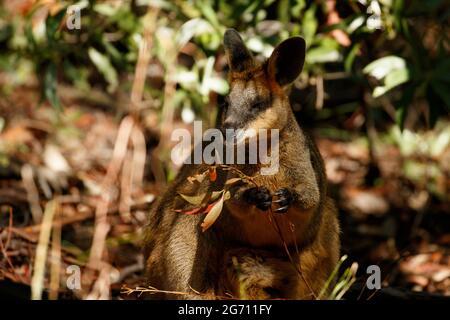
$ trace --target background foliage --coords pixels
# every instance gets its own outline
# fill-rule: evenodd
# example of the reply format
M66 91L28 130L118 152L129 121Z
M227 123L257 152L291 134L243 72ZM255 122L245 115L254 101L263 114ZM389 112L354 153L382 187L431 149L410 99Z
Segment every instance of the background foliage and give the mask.
M210 91L225 95L228 88L220 75L225 65L220 52L222 36L226 28L231 27L241 31L248 45L255 54L267 57L275 45L289 36L302 35L307 43L307 58L304 72L295 86L307 96L301 102L303 108L326 108L318 117L333 117L337 114L347 118L361 106L362 99L373 110L376 126L395 119L402 127L410 109L419 109L420 121L413 121L412 127L419 125L433 126L439 117L449 113L450 97L448 92L450 64L448 36L449 9L444 0L422 1L388 0L380 1L340 1L270 0L210 1L204 0L182 1L78 1L7 1L0 11L0 42L2 46L0 64L1 68L11 71L11 86L21 82L32 72L39 78L45 98L55 106L59 106L56 81L68 82L85 91L93 87L104 87L112 94L127 83L118 80L124 73L132 72L135 65L148 5L161 7L157 20L153 55L162 69L148 75L164 81L171 76L178 86L173 106L180 109L191 108L201 117L204 104L210 102ZM74 4L81 9L81 30L68 30L65 26L66 8ZM163 97L162 89L149 82L146 89L149 96L160 102ZM339 83L345 83L345 89L338 98L332 95ZM167 71L175 61L176 65L172 75Z

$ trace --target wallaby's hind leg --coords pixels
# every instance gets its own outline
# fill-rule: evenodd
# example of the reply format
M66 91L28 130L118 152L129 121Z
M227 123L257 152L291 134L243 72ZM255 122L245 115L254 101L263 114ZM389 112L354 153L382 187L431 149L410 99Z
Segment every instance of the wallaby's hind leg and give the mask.
M262 299L295 298L295 291L298 280L298 275L290 262L271 253L265 251L245 248L240 248L227 251L225 257L223 286L222 290L236 298L245 299Z

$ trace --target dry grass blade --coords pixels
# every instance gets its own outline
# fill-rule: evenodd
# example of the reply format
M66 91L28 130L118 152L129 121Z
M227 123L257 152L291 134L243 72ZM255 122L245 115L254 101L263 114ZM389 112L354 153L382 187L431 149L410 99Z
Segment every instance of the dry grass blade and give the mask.
M42 298L42 294L44 286L44 282L45 268L47 256L48 248L49 241L52 227L52 222L55 214L58 208L58 199L53 199L47 203L44 213L41 230L37 247L36 252L33 274L31 285L31 294L33 300L39 300Z
M324 298L329 289L331 284L332 284L335 279L338 272L343 262L347 259L347 255L343 255L345 256L342 256L336 265L331 274L322 288L320 293L319 294L319 299Z
M50 260L50 281L49 300L58 300L58 294L60 282L61 257L61 229L60 216L59 212L55 212L55 222L53 227L52 238L52 246Z
M340 300L344 295L350 288L356 280L356 273L358 268L358 264L354 262L351 266L344 271L343 275L342 275L333 289L329 298L329 299Z
M120 194L119 213L123 222L129 222L131 219L130 211L131 203L131 198L133 185L132 178L132 170L133 172L131 157L129 154L125 158L122 170L120 182Z
M128 116L122 120L120 125L113 153L113 157L108 167L107 173L102 184L102 189L104 192L96 208L96 219L94 235L89 260L89 266L95 270L100 264L107 234L110 227L107 221L107 217L108 207L111 200L111 190L115 181L116 181L122 164L127 152L127 148L129 140L134 124L132 117Z
M192 292L173 291L165 290L160 290L156 288L151 286L147 287L137 287L133 289L125 285L121 287L121 294L129 295L134 293L138 293L139 297L140 296L145 293L152 294L156 294L160 293L169 294L180 296L196 296L200 297L204 299L218 299L225 300L236 299L231 296L221 296L210 294L200 292L191 287Z
M132 113L136 115L140 105L142 99L147 71L147 69L151 56L151 49L153 45L153 36L156 26L156 20L159 12L159 8L149 6L148 11L145 17L144 34L142 42L140 44L138 59L135 70L135 75L134 79L131 93Z
M145 166L146 158L146 144L145 137L141 129L137 126L135 126L132 131L131 140L133 148L132 167L132 178L133 186L137 188L141 188L143 183Z
M9 258L7 250L8 249L11 238L12 229L13 221L12 213L12 209L10 206L9 215L9 221L8 232L7 232L5 244L3 244L3 241L1 236L0 239L0 250L4 257L8 266L11 270L14 281L17 281L17 277L18 279L19 277L21 282L25 282L24 281L21 275L16 274L15 270L10 258ZM5 275L5 270L0 270L1 273L2 271L2 277L4 273Z
M110 298L110 291L111 279L110 274L111 268L108 264L103 264L99 275L97 280L96 280L93 288L91 292L87 295L85 299L88 300L109 300Z
M40 203L38 190L35 183L33 175L33 170L30 164L25 164L21 170L21 174L23 182L23 185L27 192L27 198L30 205L31 212L33 217L34 224L38 224L41 222L43 213L42 214L42 209L39 203Z

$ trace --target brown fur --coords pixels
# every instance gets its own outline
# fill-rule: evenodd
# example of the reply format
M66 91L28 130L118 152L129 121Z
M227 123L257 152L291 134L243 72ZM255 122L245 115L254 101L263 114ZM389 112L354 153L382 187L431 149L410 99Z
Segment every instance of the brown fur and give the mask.
M279 170L275 175L263 176L259 174L259 165L235 165L242 171L253 178L259 186L264 186L273 193L282 187L296 191L297 199L284 214L272 214L280 229L282 240L268 214L243 200L243 195L248 186L238 186L232 191L233 197L225 203L222 214L211 228L203 233L199 226L205 216L176 213L175 209L186 208L186 203L178 194L198 194L207 189L220 190L228 176L219 170L217 182L213 184L206 181L199 185L188 182L187 178L206 169L206 165L185 165L169 188L151 212L149 222L145 232L145 249L148 284L161 290L189 292L189 295L160 294L155 298L214 298L230 295L237 298L252 299L284 298L297 299L310 299L318 295L339 259L339 228L333 201L327 196L325 171L321 156L315 144L296 122L281 80L277 80L275 76L279 62L277 49L267 63L260 65L250 60L235 70L231 69L229 78L231 87L229 98L232 105L243 109L252 98L270 99L271 105L246 124L245 128L275 128L280 130L279 161ZM239 114L227 113L222 121L236 121ZM294 263L289 260L285 251L283 241L287 244ZM230 61L236 65L240 61L231 57ZM202 292L200 297L194 291Z

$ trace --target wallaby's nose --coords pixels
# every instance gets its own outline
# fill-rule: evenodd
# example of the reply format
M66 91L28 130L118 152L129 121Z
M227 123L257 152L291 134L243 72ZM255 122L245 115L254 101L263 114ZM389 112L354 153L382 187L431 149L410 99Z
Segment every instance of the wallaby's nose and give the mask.
M223 124L223 128L226 129L232 128L232 123L229 121L225 121Z
M235 124L233 122L229 121L224 121L222 125L221 131L223 136L226 138L227 136L227 129L235 129ZM228 132L228 137L231 133L232 136L233 134L232 132Z
M236 123L233 121L228 120L224 121L222 126L224 130L225 129L236 129Z

